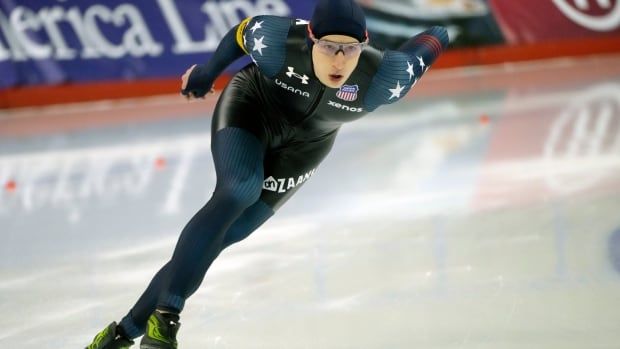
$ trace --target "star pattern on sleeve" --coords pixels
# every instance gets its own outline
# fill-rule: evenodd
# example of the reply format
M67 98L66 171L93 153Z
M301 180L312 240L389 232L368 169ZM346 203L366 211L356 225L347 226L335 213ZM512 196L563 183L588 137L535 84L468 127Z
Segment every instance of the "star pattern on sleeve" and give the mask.
M262 23L265 21L257 21L252 28L249 29L252 31L252 34L255 34L255 31L258 29L262 29Z
M387 89L390 91L391 95L389 99L390 100L394 98L400 98L402 93L405 88L405 86L401 86L400 83L400 81L397 81L397 84L395 88L393 89Z
M254 38L254 46L252 51L258 51L261 56L263 55L262 49L267 48L269 47L263 43L264 37L263 35L262 37L258 39Z
M412 78L415 77L414 67L415 66L408 61L407 60L407 65L408 67L406 71L408 74L409 72L410 78L409 76L410 82Z
M424 57L416 56L417 60L418 59L420 67L423 69L426 66L423 58Z

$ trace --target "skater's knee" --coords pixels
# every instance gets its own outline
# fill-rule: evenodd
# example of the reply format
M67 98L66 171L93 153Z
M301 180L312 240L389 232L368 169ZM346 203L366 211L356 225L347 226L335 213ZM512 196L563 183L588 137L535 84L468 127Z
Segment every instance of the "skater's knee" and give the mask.
M220 200L225 202L225 204L232 208L236 208L242 210L250 206L259 199L262 189L262 179L260 179L254 178L249 178L242 181L230 181L217 186L214 195Z

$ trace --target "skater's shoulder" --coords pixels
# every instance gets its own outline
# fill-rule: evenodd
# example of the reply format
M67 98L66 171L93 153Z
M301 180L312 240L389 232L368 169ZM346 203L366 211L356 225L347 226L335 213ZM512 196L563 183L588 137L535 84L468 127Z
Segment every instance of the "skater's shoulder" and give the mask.
M287 17L274 16L270 15L258 15L245 20L242 25L239 41L241 41L245 51L249 54L253 61L260 69L264 73L268 76L272 76L278 73L285 62L287 42L291 28L294 27L295 20Z
M268 40L274 43L278 40L283 40L285 41L289 33L290 28L294 26L295 20L291 18L271 15L259 15L246 18L241 24L239 30L240 30L240 34L245 36L258 39L264 37Z

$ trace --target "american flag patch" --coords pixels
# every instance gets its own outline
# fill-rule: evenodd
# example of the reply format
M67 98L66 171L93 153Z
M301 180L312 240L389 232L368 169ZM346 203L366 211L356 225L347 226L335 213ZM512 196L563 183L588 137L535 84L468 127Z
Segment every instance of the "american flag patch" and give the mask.
M359 90L359 86L357 85L343 85L340 89L336 94L336 96L340 99L347 101L355 101L357 98L357 94Z

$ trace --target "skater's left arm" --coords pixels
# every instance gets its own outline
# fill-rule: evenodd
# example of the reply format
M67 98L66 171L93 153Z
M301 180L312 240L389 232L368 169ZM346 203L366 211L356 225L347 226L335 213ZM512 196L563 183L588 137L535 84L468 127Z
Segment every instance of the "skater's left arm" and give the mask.
M383 53L383 57L366 97L366 103L367 110L372 111L381 105L394 103L406 95L418 82L422 76L436 60L439 55L448 47L449 39L445 27L435 26L409 39L396 50L387 50Z
M441 53L446 49L449 43L449 40L447 32L445 28L440 26L435 26L411 38L399 47L397 51L407 54L411 59L416 58L418 64L421 58L424 62L425 68L430 67Z

